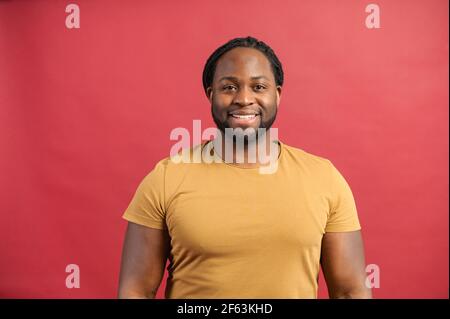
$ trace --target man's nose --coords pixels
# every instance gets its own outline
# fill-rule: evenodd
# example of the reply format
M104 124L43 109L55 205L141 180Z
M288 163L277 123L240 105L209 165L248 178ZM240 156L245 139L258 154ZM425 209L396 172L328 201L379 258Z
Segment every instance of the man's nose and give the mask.
M246 87L243 87L239 89L236 94L233 102L237 105L244 106L250 105L254 103L254 96L252 90Z

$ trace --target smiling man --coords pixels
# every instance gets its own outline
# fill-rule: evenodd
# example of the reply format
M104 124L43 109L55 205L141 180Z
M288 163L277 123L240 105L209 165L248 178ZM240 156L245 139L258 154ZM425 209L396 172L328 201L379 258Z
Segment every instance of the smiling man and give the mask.
M193 147L190 152L207 149L218 161L197 163L175 163L169 158L162 159L141 182L123 217L129 222L124 244L119 285L119 298L153 298L161 282L167 260L169 260L165 298L317 298L319 269L321 265L331 298L371 298L371 290L365 286L365 264L361 229L352 192L344 178L329 160L285 144L273 137L270 128L275 120L281 96L283 81L282 65L271 48L253 37L233 39L216 50L207 61L203 73L203 84L220 137ZM276 159L277 169L262 175L259 169L267 165L266 157ZM232 150L231 161L226 161L226 143L236 144ZM252 149L265 154L253 160L248 155ZM239 139L244 141L242 148L236 147Z
M270 128L275 120L279 103L283 78L281 63L271 49L265 46L263 52L247 46L238 46L245 41L258 43L256 39L249 39L244 40L240 39L228 43L214 52L206 63L203 75L203 85L211 105L212 117L219 130L220 137L214 141L219 156L226 161L225 147L227 140L235 146L229 153L232 163L240 163L237 159L242 156L241 167L253 167L266 164L260 160L268 157L275 158L279 152L279 144L272 139ZM249 154L252 150L255 154L255 160L251 161ZM239 139L243 140L245 146L240 149ZM260 151L266 152L261 157ZM260 148L262 143L265 148ZM261 51L263 45L261 41Z

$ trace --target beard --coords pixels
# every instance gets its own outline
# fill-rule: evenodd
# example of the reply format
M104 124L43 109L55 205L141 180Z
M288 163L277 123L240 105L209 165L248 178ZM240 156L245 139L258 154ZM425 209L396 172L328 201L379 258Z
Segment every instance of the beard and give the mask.
M243 137L245 146L251 141L256 141L264 136L266 132L270 129L274 122L276 118L277 114L277 107L275 106L272 108L275 110L273 114L266 118L264 118L262 113L259 114L260 119L258 128L252 130L251 134L244 134ZM227 119L225 120L220 119L214 112L214 106L212 103L211 108L211 112L213 120L217 127L221 132L223 136L227 136L226 132L232 129L228 122L228 112L227 115ZM239 137L239 133L231 135L233 136L233 142L235 143L237 138Z

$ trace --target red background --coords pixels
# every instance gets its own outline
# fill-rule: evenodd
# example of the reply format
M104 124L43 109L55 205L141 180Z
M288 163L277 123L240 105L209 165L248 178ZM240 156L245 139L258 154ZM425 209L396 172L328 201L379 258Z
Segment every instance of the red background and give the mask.
M170 131L177 126L192 129L192 119L202 119L202 128L213 126L208 102L202 91L201 72L206 59L214 49L233 37L252 35L268 43L277 53L284 66L286 79L276 126L284 142L333 161L348 181L354 193L365 238L367 263L380 266L380 288L374 290L375 298L448 298L448 1L376 1L381 10L381 29L367 29L365 23L367 1L139 1L91 1L75 1L80 7L81 29L67 29L65 25L67 1L0 1L0 297L112 298L116 296L121 248L126 223L121 217L139 182L160 158L167 156L174 142L169 140ZM67 289L65 266L72 263L80 265L81 289ZM321 277L320 297L327 297L324 282ZM157 295L162 297L164 282Z

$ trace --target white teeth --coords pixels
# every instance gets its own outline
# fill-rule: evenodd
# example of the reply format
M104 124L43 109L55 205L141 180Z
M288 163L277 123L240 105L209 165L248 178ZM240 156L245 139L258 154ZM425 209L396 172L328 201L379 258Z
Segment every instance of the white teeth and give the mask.
M237 115L233 114L232 116L236 118L243 119L251 119L257 116L255 114L249 115Z

